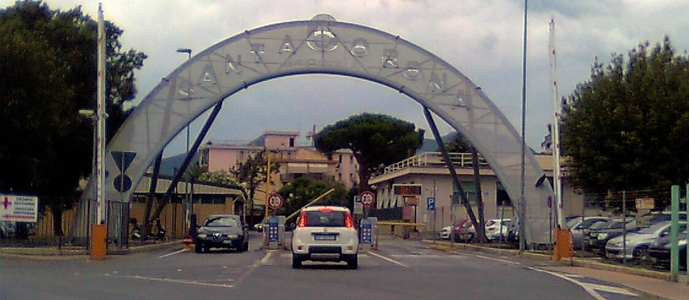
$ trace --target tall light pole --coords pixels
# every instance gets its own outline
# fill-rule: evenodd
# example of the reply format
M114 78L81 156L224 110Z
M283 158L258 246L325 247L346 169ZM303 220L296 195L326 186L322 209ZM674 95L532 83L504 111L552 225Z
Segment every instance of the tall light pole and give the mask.
M519 203L519 232L520 236L519 241L519 254L523 253L526 245L525 240L525 220L526 216L525 197L525 167L526 143L525 139L526 109L526 80L527 68L526 64L527 52L527 24L528 26L527 18L528 0L524 0L523 36L523 46L522 69L522 93L521 97L522 102L521 107L521 135L522 139L521 152L521 172L520 176L521 187Z
M185 194L186 198L185 213L185 233L188 232L190 226L191 212L191 201L189 191L189 182L188 178L185 182ZM190 133L189 124L186 127L186 154L189 155ZM193 51L189 48L180 48L175 51L178 53L186 53L188 57L188 61L191 57ZM187 97L191 97L191 72L189 69L188 74L188 80ZM189 100L188 98L187 103L189 109Z

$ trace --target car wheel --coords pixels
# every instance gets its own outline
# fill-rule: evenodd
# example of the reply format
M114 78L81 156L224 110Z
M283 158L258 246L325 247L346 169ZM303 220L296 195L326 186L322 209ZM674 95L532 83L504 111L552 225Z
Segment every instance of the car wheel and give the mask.
M243 246L243 251L245 252L249 250L249 244L247 241Z
M358 255L355 254L354 256L347 261L348 268L354 270L358 268Z
M203 247L203 251L206 253L210 253L210 246L204 245Z
M296 254L293 253L292 256L292 268L297 269L301 268L302 267L302 263L301 259L298 258Z
M201 244L200 243L197 243L194 245L194 249L196 253L202 253L202 251L203 249Z
M648 247L646 246L642 246L635 248L632 253L632 259L636 262L640 264L645 263L648 259Z

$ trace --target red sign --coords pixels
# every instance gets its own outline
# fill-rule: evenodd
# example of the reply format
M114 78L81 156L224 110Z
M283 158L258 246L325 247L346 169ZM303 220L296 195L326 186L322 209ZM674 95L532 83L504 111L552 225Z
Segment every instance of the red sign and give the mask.
M189 235L185 235L182 240L183 243L188 246L191 244L192 244L193 240L192 242L192 237Z
M268 201L268 205L271 209L276 210L282 207L282 206L284 202L283 198L280 194L274 193L273 193L269 196Z
M359 195L361 204L365 207L371 207L375 202L375 196L372 192L368 191L364 191Z

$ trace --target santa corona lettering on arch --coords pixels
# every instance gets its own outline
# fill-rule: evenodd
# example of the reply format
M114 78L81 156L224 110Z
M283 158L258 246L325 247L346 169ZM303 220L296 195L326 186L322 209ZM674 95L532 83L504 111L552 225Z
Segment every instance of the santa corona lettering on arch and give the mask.
M106 170L111 174L120 174L111 153L134 153L130 166L122 172L133 181L133 187L123 190L114 189L114 176L107 177L106 198L110 200L129 199L133 189L158 155L170 141L192 121L226 98L254 84L285 76L308 74L331 74L354 77L377 83L399 91L428 108L463 135L489 163L512 199L520 198L521 138L505 116L481 90L456 68L430 52L398 36L365 26L337 21L329 15L319 15L310 20L288 22L270 25L243 32L211 46L185 62L160 82L140 103L107 146ZM529 151L526 162L526 227L532 242L548 241L548 208L545 199L553 193L548 183L536 188L533 184L543 173ZM86 200L91 194L92 184L81 197ZM230 104L223 109L233 109Z

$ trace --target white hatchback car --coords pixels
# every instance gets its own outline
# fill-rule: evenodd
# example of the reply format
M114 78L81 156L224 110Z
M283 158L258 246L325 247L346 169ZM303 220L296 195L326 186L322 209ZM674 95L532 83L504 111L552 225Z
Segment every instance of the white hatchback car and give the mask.
M345 261L350 269L358 269L358 252L359 244L358 233L349 209L336 206L311 206L302 209L293 232L292 243L292 268L300 268L304 260L338 262Z

